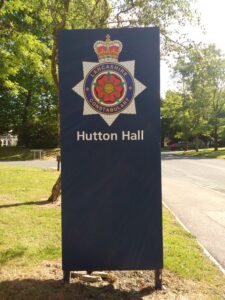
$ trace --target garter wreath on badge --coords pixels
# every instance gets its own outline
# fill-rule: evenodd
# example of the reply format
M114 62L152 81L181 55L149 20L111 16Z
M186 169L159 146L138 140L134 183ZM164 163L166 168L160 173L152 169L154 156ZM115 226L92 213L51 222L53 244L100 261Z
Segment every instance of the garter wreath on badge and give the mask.
M121 42L117 40L111 41L109 35L106 36L106 41L96 41L94 45L94 50L98 57L99 63L91 62L83 62L83 71L84 79L73 87L73 90L84 99L84 104L83 115L88 115L99 114L109 126L113 123L120 114L136 114L135 99L146 87L134 77L135 67L135 61L118 62L118 58L123 46Z

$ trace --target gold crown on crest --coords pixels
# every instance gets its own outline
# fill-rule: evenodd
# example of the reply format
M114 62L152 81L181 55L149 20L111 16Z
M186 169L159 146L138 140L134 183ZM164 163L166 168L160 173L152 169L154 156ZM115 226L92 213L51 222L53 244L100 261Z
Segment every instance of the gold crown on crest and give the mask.
M123 46L121 42L117 40L112 41L111 42L110 37L107 33L106 37L106 41L96 41L94 45L94 50L96 53L98 57L99 62L117 62L118 60L119 55L122 50Z

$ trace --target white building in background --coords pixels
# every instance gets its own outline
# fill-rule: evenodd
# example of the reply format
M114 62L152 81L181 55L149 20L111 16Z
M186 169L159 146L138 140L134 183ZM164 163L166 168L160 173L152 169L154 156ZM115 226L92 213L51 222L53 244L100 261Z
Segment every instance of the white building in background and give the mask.
M2 135L0 135L0 147L9 146L17 146L18 138L16 135L13 135L9 133L8 134Z

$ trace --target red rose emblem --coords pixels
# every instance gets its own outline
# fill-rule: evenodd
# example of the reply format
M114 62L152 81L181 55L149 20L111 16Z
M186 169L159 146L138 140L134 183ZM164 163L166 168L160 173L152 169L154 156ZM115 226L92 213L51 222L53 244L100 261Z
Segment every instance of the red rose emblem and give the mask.
M95 85L94 91L96 96L100 101L100 102L104 102L106 104L112 104L116 102L116 101L119 102L124 92L124 84L120 78L114 74L110 74L110 72L107 73L109 74L105 74L99 77L96 82Z

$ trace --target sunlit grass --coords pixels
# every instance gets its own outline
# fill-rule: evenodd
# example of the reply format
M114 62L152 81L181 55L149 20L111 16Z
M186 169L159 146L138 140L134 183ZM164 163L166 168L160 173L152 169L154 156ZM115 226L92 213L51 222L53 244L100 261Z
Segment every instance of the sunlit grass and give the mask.
M48 198L52 187L58 175L56 171L34 168L4 166L0 166L0 264L17 264L24 265L37 263L44 259L58 258L61 252L60 241L61 232L60 227L60 208L57 206L52 206L45 203Z
M172 271L185 278L199 281L211 284L213 286L215 282L222 286L225 285L225 276L221 274L217 267L207 258L202 249L193 236L189 233L184 230L176 221L173 216L169 213L167 209L164 209L163 217L164 223L164 250L165 266L168 270Z
M181 151L177 151L176 154L180 154L189 156L193 157L197 157L214 158L225 159L225 147L221 148L218 148L220 149L216 151L215 152L213 148L203 149L199 149L199 150L197 153L195 150Z
M58 175L56 171L34 168L6 166L0 166L0 267L32 268L45 260L61 259L61 225L60 206L50 205L45 202ZM164 228L164 254L165 268L180 277L201 283L210 287L218 289L219 293L225 293L225 278L219 270L203 253L195 238L184 230L176 221L174 217L165 208L163 212Z

